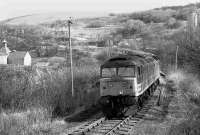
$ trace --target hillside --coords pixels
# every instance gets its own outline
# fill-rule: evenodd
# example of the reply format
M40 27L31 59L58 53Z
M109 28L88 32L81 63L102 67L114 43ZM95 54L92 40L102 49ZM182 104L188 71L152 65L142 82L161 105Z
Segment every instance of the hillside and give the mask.
M91 14L85 14L83 13L78 16L71 14L74 17L71 29L72 43L74 48L91 54L92 55L97 54L99 50L98 47L115 47L137 49L144 49L160 55L162 51L162 56L160 56L161 61L167 61L171 64L166 63L162 63L164 68L169 69L165 66L169 66L174 62L174 53L175 45L180 44L178 39L185 36L184 32L187 26L188 17L189 17L194 9L194 5L190 4L190 5L171 7L164 7L145 11L126 14L109 14L109 16L99 17L97 13L95 18ZM57 51L49 51L49 54L42 55L38 50L41 46L49 46L52 50L56 48L65 48L68 44L68 34L67 17L66 13L55 13L53 14L38 14L19 17L6 20L0 27L0 39L6 38L8 41L8 47L12 50L27 50L37 52L34 56L39 57L61 56L64 57L66 56L56 54ZM172 57L165 57L164 55L169 55ZM196 8L200 6L199 4L196 4ZM86 15L87 15L87 18L81 18ZM93 46L93 50L89 48Z
M69 18L70 17L74 17L75 19L84 18L89 18L96 17L107 16L107 14L103 13L102 13L80 12L75 13L73 12L74 13L67 12L69 13L61 12L57 12L53 13L47 13L35 14L22 16L6 19L8 20L1 21L7 24L18 25L22 24L31 25L37 25L41 23L48 23L58 20L65 20Z
M3 22L7 24L20 25L20 24L37 25L41 23L49 23L58 20L65 20L70 16L76 18L74 19L84 18L88 18L103 17L108 16L108 13L93 12L80 12L76 11L78 12L61 12L47 13L43 13L28 15L21 16L10 18L6 20L2 21ZM146 14L147 12L151 12L155 10L158 11L158 10L169 11L169 10L174 11L173 17L181 19L186 19L186 18L191 10L195 6L199 8L200 6L199 2L198 4L194 5L195 4L191 4L183 6L172 6L157 8L147 11L134 13L126 14L115 14L117 15L128 16L132 16L135 14L142 13ZM109 14L112 15L116 15L114 14Z

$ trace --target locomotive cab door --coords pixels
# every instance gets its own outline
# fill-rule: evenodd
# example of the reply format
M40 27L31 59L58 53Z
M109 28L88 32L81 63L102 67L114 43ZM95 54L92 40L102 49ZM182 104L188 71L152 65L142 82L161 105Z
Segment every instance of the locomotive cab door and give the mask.
M142 83L143 77L142 70L142 66L137 66L137 67L136 73L137 81L138 84Z
M137 85L137 90L138 96L141 92L142 94L142 87L143 77L142 70L142 66L137 66L136 71Z

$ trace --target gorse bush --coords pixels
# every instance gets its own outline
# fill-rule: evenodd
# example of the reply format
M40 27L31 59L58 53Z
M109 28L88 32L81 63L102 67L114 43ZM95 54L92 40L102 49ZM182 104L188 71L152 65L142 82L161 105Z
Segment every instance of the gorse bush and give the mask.
M14 110L26 109L32 107L43 107L51 111L57 107L61 108L60 113L64 115L73 112L73 110L80 106L88 106L93 104L97 101L99 94L98 87L95 85L98 80L99 75L97 66L84 66L80 67L74 67L74 97L72 97L71 92L71 78L70 69L65 67L56 70L52 69L33 68L28 70L22 68L18 71L17 67L10 69L5 68L0 71L1 76L0 77L0 84L1 82L0 90L1 94L0 99L0 104L4 109L8 109L12 108Z
M60 134L64 132L68 126L64 121L59 121L51 118L54 117L61 116L65 115L70 114L79 107L83 106L87 108L96 103L99 97L99 90L97 84L99 77L99 70L97 66L93 65L89 66L75 67L74 70L74 97L72 97L71 90L71 75L69 67L63 67L58 69L30 67L20 67L11 65L9 66L1 66L0 75L0 130L0 134L16 135L20 135L24 134L29 135L38 135L36 134L45 135L51 135Z
M123 24L121 25L124 27L120 28L119 28L116 30L117 31L112 34L114 35L118 35L120 34L124 37L129 37L135 35L133 34L138 34L143 32L144 30L145 32L146 25L143 21L139 20L135 20L131 19L129 20L128 20Z
M175 19L175 18L172 17L170 18L169 19L166 23L165 25L166 25L168 29L175 29L180 27L181 26L180 22Z
M168 9L170 10L151 10L146 12L142 12L134 13L129 16L132 19L137 19L142 21L146 23L150 23L152 22L157 23L164 22L175 13L175 11Z
M93 22L87 25L86 28L100 28L105 26L105 23L104 22L96 21L94 22Z

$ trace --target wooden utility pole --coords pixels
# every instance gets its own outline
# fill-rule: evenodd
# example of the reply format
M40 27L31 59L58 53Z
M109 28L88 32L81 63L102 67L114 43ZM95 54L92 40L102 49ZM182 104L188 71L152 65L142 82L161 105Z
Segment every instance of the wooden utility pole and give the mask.
M73 73L73 63L72 52L71 39L71 34L70 27L72 23L72 21L70 17L68 20L68 27L69 41L70 57L70 64L71 78L71 88L72 98L74 95L74 86Z
M177 70L178 64L178 52L179 46L176 47L176 52L175 65L175 72Z

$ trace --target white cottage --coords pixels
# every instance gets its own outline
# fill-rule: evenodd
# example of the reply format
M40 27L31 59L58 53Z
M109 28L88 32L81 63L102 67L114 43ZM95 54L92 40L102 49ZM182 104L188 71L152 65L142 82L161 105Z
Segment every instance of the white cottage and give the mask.
M3 46L4 47L0 48L0 64L7 64L7 60L8 56L11 51L10 50L7 46L7 43L5 39L3 42Z
M29 53L30 52L16 51L15 52L11 52L9 55L7 61L8 59L7 63L9 64L22 65L30 66L31 64L31 57Z
M4 53L0 53L0 64L7 64L7 59L8 55Z
M0 64L8 64L23 65L30 66L31 64L31 57L29 53L30 52L16 51L11 52L9 48L7 46L7 42L5 39L3 42L4 46L0 49Z

